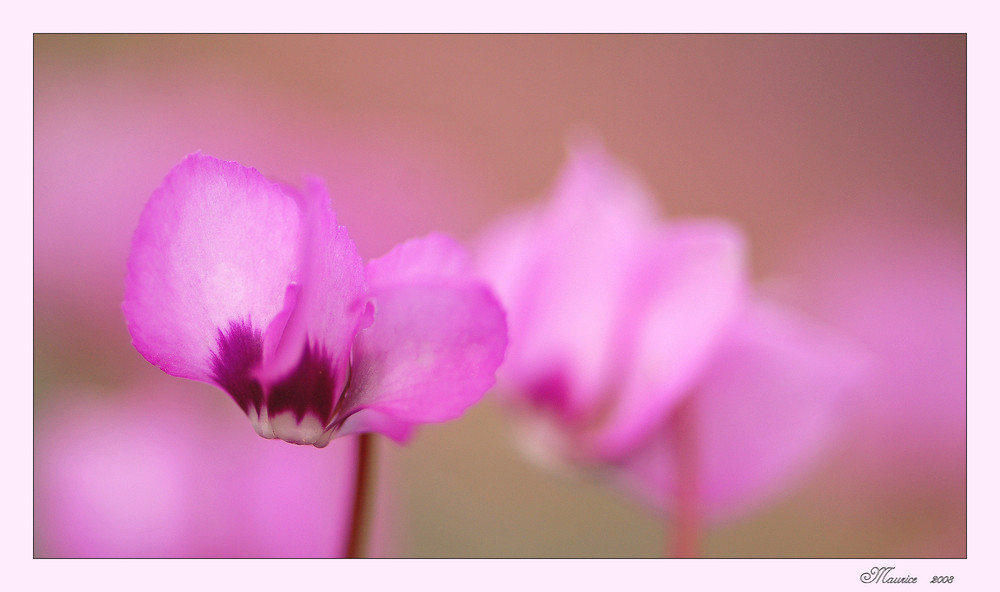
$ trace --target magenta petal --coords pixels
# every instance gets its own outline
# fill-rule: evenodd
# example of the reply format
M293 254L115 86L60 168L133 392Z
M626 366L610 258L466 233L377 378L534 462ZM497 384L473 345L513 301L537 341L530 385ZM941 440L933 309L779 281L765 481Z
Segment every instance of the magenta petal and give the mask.
M325 189L318 180L310 179L305 194L298 197L303 212L302 247L299 251L297 285L289 294L283 314L274 318L275 326L266 328L261 376L266 383L278 380L292 370L302 357L305 345L322 350L330 359L340 388L346 379L351 343L359 327L365 303L364 267L355 245L348 235L346 228L338 225Z
M512 347L503 371L504 378L518 389L534 394L537 404L548 407L571 422L592 418L608 393L618 369L613 364L614 335L618 330L631 262L653 228L654 209L648 194L635 178L594 145L576 146L555 188L552 200L543 207L501 223L485 238L480 251L480 265L508 309Z
M865 361L857 349L811 324L771 305L756 303L733 328L709 365L691 399L700 496L699 501L708 518L718 518L748 505L781 486L818 451L834 431L847 390L859 377ZM669 432L663 428L624 464L623 480L655 506L670 508L677 494L676 463L678 452Z
M365 269L365 276L368 284L373 293L381 291L395 286L451 279L464 280L471 276L473 272L470 258L468 252L451 238L441 234L433 233L424 237L407 241L398 245L383 257L370 261Z
M494 374L503 358L506 336L504 314L489 289L468 275L463 248L439 234L401 244L384 257L371 262L368 267L374 312L374 324L359 333L355 342L351 383L342 415L348 418L341 428L341 434L369 431L380 432L400 442L406 438L414 424L449 420L459 416L495 383Z
M207 381L212 380L211 356L222 330L228 330L235 323L246 323L260 332L282 308L287 285L293 280L298 249L299 211L295 201L253 169L197 153L189 156L172 170L147 203L134 236L128 264L123 309L135 347L149 361L172 375Z
M617 399L596 441L596 453L607 458L619 456L647 436L698 379L723 330L741 309L745 295L744 244L741 232L727 223L703 221L672 224L654 238L637 254L618 334L612 348L614 364L624 372Z

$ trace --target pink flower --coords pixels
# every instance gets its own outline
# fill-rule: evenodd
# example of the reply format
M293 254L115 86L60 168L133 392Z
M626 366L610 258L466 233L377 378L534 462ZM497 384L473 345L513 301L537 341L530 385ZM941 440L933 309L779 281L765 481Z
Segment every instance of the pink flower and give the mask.
M548 203L497 224L483 240L480 263L508 310L510 346L500 379L504 396L530 427L534 450L585 465L611 467L622 482L659 507L671 507L677 492L679 454L695 459L698 498L706 511L715 512L747 499L789 473L821 440L830 423L831 409L858 361L847 347L806 322L751 295L746 274L744 237L732 224L716 220L658 222L649 195L635 177L608 158L598 145L577 145ZM680 420L693 435L693 442L675 445ZM691 410L683 420L677 414L682 405Z
M845 422L849 388L857 382L865 361L855 347L830 331L770 302L758 301L748 303L742 314L725 330L703 374L687 394L686 418L669 414L658 430L615 468L616 479L648 504L675 512L683 485L681 478L682 462L692 463L696 475L695 496L702 515L715 522L745 512L785 488L832 444ZM677 440L677 422L689 421L694 435L694 445Z
M683 396L706 362L719 332L737 312L745 292L744 243L738 229L721 221L690 221L657 225L654 208L640 182L609 160L599 147L585 144L574 151L549 203L500 222L486 236L481 253L481 265L507 309L511 344L501 376L514 391L505 393L516 404L525 404L554 420L575 442L570 454L617 456L635 446Z
M35 459L35 555L43 557L326 557L342 555L350 517L356 442L344 438L323 451L274 445L252 435L238 418L226 412L228 405L197 392L185 392L159 387L141 387L113 394L77 390L52 393L37 416Z
M799 283L787 296L857 339L871 352L871 368L851 400L849 434L837 458L824 470L823 494L837 503L841 522L853 522L873 533L893 533L894 524L908 523L906 534L895 533L896 556L966 556L967 438L966 370L967 293L965 220L949 212L960 200L944 208L902 195L875 193L848 211L832 213L821 225L803 230L804 240L797 250L785 254L788 268L798 270Z
M133 240L123 307L134 346L146 359L169 374L215 384L227 391L249 417L259 436L322 447L336 434L379 432L401 442L408 438L416 424L454 419L491 387L506 346L504 315L488 288L473 277L464 249L446 236L432 235L403 243L365 267L344 227L338 226L323 185L313 178L303 193L272 183L255 170L196 153L176 166L146 204Z

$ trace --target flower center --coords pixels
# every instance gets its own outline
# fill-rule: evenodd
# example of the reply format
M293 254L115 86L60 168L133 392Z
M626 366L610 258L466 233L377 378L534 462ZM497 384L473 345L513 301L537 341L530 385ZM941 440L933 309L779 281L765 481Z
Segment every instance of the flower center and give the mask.
M259 434L270 439L276 437L287 441L302 444L317 444L332 419L335 403L339 393L335 393L338 383L331 357L322 346L305 343L297 365L289 374L272 384L262 384L256 375L262 361L263 341L261 332L253 327L249 321L232 321L226 331L220 329L217 341L217 352L212 354L211 366L214 380L226 391L250 418Z
M311 345L307 342L303 347L303 351L298 365L288 376L270 387L268 394L268 410L272 417L286 411L291 411L294 415L296 422L301 422L306 415L311 413L325 426L332 418L335 395L336 378L332 370L332 359L321 346Z

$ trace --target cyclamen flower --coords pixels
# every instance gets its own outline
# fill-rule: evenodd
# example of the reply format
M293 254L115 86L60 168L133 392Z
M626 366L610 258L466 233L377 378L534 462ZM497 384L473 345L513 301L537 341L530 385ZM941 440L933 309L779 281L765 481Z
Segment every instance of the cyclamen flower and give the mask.
M744 240L738 228L719 219L659 222L645 187L595 145L576 145L549 202L497 224L482 241L479 263L508 311L510 347L500 375L501 393L524 421L533 451L551 459L611 469L616 478L658 507L673 509L683 487L690 487L704 512L715 513L743 502L789 474L809 454L831 424L829 412L855 369L857 360L850 349L793 314L753 297L746 273ZM693 472L684 476L681 466L690 466Z
M850 388L856 384L865 360L858 351L836 334L775 303L757 299L746 304L743 312L725 329L701 377L686 392L683 409L674 409L644 443L637 447L614 468L615 479L647 504L677 514L685 486L690 487L701 516L714 523L746 512L791 484L832 442L846 420ZM690 464L694 483L685 484L684 463ZM690 431L689 441L677 436L678 429Z
M506 346L505 316L489 289L473 276L467 254L456 242L440 234L403 242L384 256L364 265L344 227L338 226L325 189L317 179L308 180L304 193L268 181L256 170L195 153L176 166L146 204L133 240L123 307L135 348L149 361L171 375L212 383L227 391L248 416L259 436L324 447L333 436L376 431L402 443L417 424L454 419L491 387Z

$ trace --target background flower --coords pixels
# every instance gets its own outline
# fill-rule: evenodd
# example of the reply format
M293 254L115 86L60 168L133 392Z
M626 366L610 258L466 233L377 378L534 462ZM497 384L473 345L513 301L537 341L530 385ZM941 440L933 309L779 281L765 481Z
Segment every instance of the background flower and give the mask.
M871 372L856 388L848 409L852 421L845 430L845 446L831 461L821 482L823 491L844 522L860 521L882 527L896 556L965 556L963 518L966 513L966 275L964 235L943 222L940 207L885 194L819 227L802 229L801 249L789 255L788 270L797 281L774 287L776 291L845 331L870 351ZM923 513L929 534L920 537L894 531L914 511ZM825 269L826 274L806 273L810 269Z
M864 349L804 316L761 298L747 284L744 238L737 228L723 220L659 219L647 191L630 171L591 141L576 144L549 195L537 206L502 220L488 230L480 248L481 266L504 302L512 334L499 391L523 425L517 437L531 455L608 472L653 507L677 521L679 513L700 523L734 515L793 483L792 476L803 471L842 426L845 395L863 374Z
M680 405L662 420L654 434L610 471L645 502L676 520L683 490L688 486L694 492L698 520L716 524L758 509L765 502L777 502L800 485L801 477L816 470L815 463L831 446L842 445L850 393L866 375L868 355L858 344L793 310L759 299L747 304L744 309L722 332L708 362ZM698 483L685 482L684 472L692 472Z
M506 380L502 392L516 410L549 424L552 432L564 441L555 444L559 454L570 460L598 462L621 458L641 443L684 396L698 378L723 331L744 306L746 289L745 244L739 229L721 220L660 220L652 199L637 177L606 153L598 142L590 139L574 145L549 195L533 208L502 219L488 229L478 251L483 275L492 282L507 310L512 338L501 374Z

